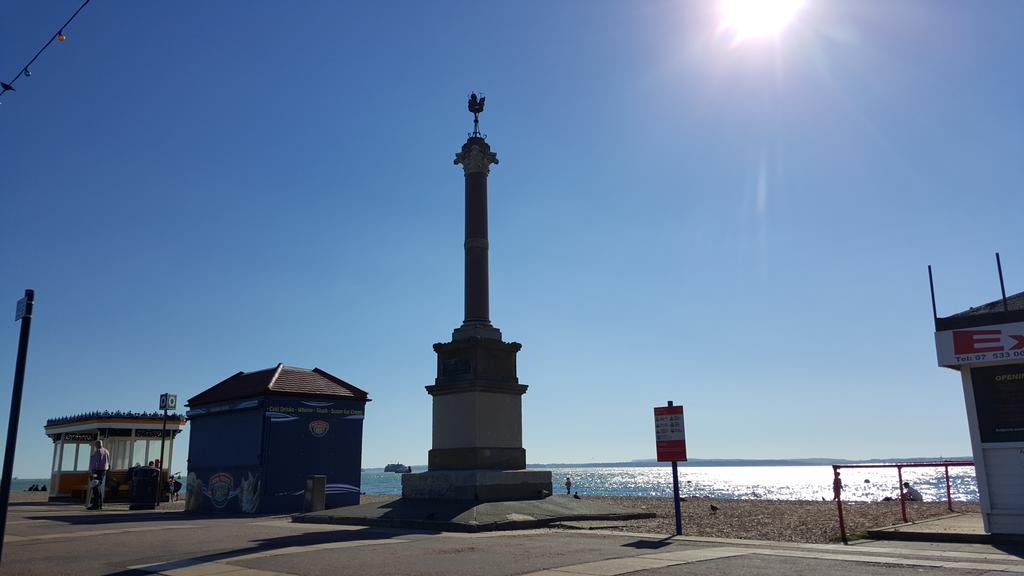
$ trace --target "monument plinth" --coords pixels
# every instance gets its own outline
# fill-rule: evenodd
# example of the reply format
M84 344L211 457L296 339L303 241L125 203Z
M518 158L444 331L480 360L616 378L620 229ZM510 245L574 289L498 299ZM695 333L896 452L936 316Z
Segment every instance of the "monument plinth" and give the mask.
M484 99L472 94L469 101L469 111L474 114L474 130L455 157L455 164L463 167L465 179L464 318L462 325L454 330L451 342L434 344L438 358L435 384L425 387L433 402L432 447L428 454L428 472L402 475L403 498L434 498L489 501L540 498L551 494L551 472L525 470L526 458L522 442L522 397L528 387L519 383L516 372L516 356L522 346L518 343L502 341L501 331L492 325L489 316L487 201L487 182L491 164L498 164L497 157L479 131L478 114L483 111Z

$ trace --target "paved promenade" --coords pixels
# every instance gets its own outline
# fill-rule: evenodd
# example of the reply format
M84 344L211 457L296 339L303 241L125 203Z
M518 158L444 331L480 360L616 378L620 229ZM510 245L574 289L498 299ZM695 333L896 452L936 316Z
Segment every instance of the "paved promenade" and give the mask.
M807 575L852 576L929 574L958 575L1024 574L1024 548L998 547L988 545L866 541L848 546L669 537L600 530L551 529L470 534L295 523L284 517L195 518L179 511L131 512L121 508L89 513L79 506L38 503L11 504L1 572L5 575L100 575L247 576L348 574L453 575L613 576L621 573L648 576L693 575Z

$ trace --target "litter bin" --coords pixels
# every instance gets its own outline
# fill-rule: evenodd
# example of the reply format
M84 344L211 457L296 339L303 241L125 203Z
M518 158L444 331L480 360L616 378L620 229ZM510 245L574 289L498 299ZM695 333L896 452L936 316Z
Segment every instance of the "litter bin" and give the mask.
M160 472L158 468L146 466L132 469L131 474L131 495L129 508L132 510L147 509L154 509L156 505L158 477Z

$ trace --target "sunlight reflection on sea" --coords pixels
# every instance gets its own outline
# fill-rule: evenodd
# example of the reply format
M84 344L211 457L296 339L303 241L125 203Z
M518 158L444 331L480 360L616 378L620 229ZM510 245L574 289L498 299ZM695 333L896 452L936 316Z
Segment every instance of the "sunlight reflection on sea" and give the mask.
M703 497L744 499L811 500L832 499L832 468L828 466L748 466L714 467L680 465L680 492L685 497ZM647 467L567 467L551 468L555 493L564 493L564 480L566 476L572 477L573 489L582 495L623 496L672 496L672 474L669 466ZM861 501L877 501L887 496L898 497L897 470L843 468L841 472L844 483L844 500ZM943 468L909 468L903 470L903 477L919 490L927 501L946 500ZM978 495L974 469L970 467L950 467L951 494L954 500L978 502ZM399 494L401 490L401 474L378 472L363 472L361 489L368 494Z

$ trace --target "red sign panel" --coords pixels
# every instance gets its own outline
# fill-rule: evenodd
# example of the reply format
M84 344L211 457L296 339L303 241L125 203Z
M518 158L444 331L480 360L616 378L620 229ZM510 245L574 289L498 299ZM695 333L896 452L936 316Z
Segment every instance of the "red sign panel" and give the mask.
M687 461L686 452L685 436L682 406L654 407L657 458L659 462L675 461Z
M997 325L985 326L968 329L942 331L936 333L936 345L940 366L952 366L1024 359L1024 321Z

